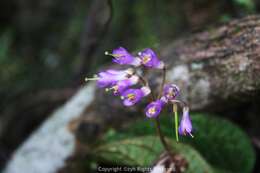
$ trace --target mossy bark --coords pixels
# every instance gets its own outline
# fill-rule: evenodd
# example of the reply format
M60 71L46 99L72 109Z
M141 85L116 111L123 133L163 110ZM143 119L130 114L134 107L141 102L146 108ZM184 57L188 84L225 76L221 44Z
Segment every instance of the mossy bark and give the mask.
M260 79L258 75L260 74L260 59L259 55L260 51L260 16L251 16L238 20L234 20L216 29L193 35L187 38L176 41L162 49L161 53L167 64L169 64L170 73L167 74L171 82L177 82L185 92L184 93L185 97L194 109L203 109L208 106L219 104L221 108L238 102L250 100L252 96L254 97L256 93L260 88ZM177 76L178 69L186 72ZM230 101L230 103L225 105L221 104L224 101ZM175 78L170 77L175 75Z

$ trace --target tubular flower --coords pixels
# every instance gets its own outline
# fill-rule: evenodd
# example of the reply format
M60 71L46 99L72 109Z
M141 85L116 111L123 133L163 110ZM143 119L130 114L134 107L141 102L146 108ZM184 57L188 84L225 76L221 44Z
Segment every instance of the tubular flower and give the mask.
M179 95L180 91L179 87L173 84L168 84L164 86L163 92L163 96L168 100L173 100Z
M191 136L192 138L193 136L191 132L192 132L192 125L189 115L189 109L188 107L184 107L183 110L183 115L181 120L180 125L178 129L178 131L180 135L184 135L186 136L187 134Z
M165 68L164 67L164 63L158 59L156 55L152 49L148 48L138 53L138 54L140 57L143 65L147 67L161 69Z
M161 100L157 100L153 102L150 103L150 105L149 103L145 109L146 116L149 118L154 118L158 116L162 109L165 103Z
M112 53L112 54L107 53L109 52L105 52L106 55L110 55L114 57L113 59L113 63L114 62L118 64L123 65L127 64L128 65L139 66L141 65L141 61L140 59L135 57L128 52L125 48L121 47L114 49Z
M148 87L145 86L139 89L129 89L125 91L122 93L121 97L123 100L123 104L126 106L131 106L135 104L140 101L143 97L149 95L151 91Z
M118 81L126 79L133 74L133 70L132 69L122 70L111 70L113 69L102 72L98 73L98 74L95 79L97 80L97 86L101 88L113 85L114 84ZM92 80L87 78L86 78L86 80Z
M118 95L120 94L128 88L133 85L137 84L139 80L139 77L135 75L131 76L130 78L123 80L119 81L114 85L110 88L107 88L106 91L113 90L114 95Z

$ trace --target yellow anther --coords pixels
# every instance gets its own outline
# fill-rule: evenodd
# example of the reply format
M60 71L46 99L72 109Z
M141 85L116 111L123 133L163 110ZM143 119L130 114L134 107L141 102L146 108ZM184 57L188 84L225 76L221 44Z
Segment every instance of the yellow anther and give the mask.
M151 59L150 55L145 55L143 58L143 62L144 64L148 63Z
M116 85L112 87L116 92L119 88L118 85Z
M116 85L110 88L106 88L105 91L107 92L111 90L114 90L115 93L117 93L119 88L118 85Z
M172 98L172 97L176 97L176 96L178 92L176 89L171 88L171 89L168 90L167 97Z
M148 113L150 114L154 114L156 111L155 107L151 107L150 109L149 107Z
M135 95L133 94L128 94L127 97L128 100L134 100L135 99Z
M121 57L124 55L120 54L112 54L112 56L116 58L117 59L123 58Z
M118 85L113 86L112 88L114 91L114 93L118 93L119 88Z

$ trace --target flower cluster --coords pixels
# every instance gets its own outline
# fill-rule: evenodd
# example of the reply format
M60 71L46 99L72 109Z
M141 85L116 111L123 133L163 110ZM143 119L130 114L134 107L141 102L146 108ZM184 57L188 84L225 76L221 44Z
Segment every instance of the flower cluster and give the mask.
M188 135L192 136L192 126L191 121L189 115L189 109L185 103L181 101L176 99L180 93L179 87L173 84L168 84L162 83L162 88L161 92L155 100L151 95L151 90L147 81L144 77L137 74L136 69L141 66L152 69L160 69L165 72L165 66L164 62L160 60L152 49L148 48L140 52L135 56L130 53L123 47L120 47L113 50L112 53L105 52L105 54L113 57L113 62L122 65L129 65L133 67L123 70L118 70L110 69L99 73L92 78L86 78L86 81L91 80L97 80L97 86L101 88L105 88L106 91L111 91L116 96L120 96L125 106L132 106L141 101L145 97L149 95L151 96L153 101L147 105L145 109L145 113L148 118L157 118L160 113L166 105L170 104L175 105L179 104L183 110L183 115L178 128L178 133L181 135ZM137 84L142 87L137 88L133 86L138 86ZM176 115L178 110L175 110ZM164 74L165 79L165 73Z

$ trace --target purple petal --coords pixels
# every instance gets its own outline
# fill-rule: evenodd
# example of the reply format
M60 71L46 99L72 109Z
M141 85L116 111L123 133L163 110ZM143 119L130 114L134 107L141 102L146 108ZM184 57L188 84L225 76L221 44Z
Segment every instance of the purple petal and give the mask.
M99 88L110 86L114 84L118 81L122 80L127 79L128 75L129 75L127 70L121 71L123 70L110 70L112 69L105 71L104 72L100 72L98 75L99 78L97 82L98 87L101 87Z
M148 48L146 49L145 49L141 52L139 52L139 55L142 61L142 64L147 67L153 68L157 68L162 69L164 66L163 62L158 59L157 56L152 49Z
M188 134L192 136L191 131L192 133L192 125L189 115L189 109L186 107L184 107L183 110L183 115L181 120L180 125L178 129L180 135L186 135Z
M148 95L150 93L150 89L147 87L143 87L140 89L127 89L127 90L123 92L122 97L123 101L124 99L123 104L126 106L131 106L139 102L143 97Z
M164 104L161 100L157 100L153 102L152 102L148 105L147 106L145 109L146 116L149 118L153 118L157 117L160 113Z
M172 84L168 84L164 86L163 92L163 96L168 100L173 100L179 95L180 91L179 87L176 85Z
M139 80L139 77L134 75L135 76L133 76L128 79L123 80L116 83L112 88L114 91L114 95L118 95L125 91L127 89L131 86L137 84Z
M136 66L138 65L135 57L130 54L125 48L121 47L114 49L112 53L112 55L114 58L113 57L113 62L117 63L121 65L127 64L130 65L136 65ZM139 64L140 66L140 63Z
M122 95L124 100L123 102L125 106L131 106L135 104L140 101L143 96L144 96L142 91L139 89L129 89L125 91Z

